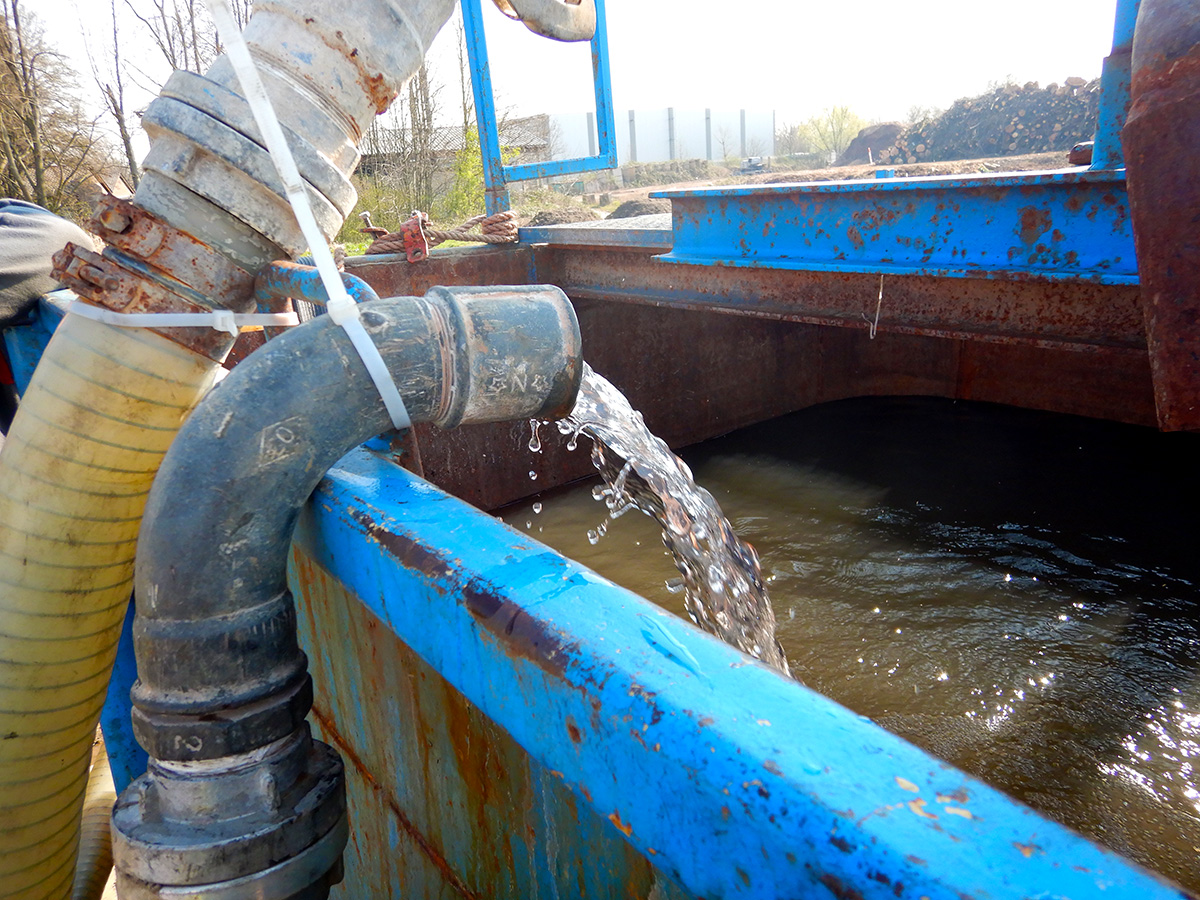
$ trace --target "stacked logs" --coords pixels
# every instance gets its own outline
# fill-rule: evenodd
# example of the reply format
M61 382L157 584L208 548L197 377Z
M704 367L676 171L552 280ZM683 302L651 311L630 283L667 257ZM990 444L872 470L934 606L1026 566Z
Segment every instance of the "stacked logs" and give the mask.
M1073 76L1062 85L1052 84L1042 89L1035 81L1023 85L1007 84L996 87L977 97L959 99L941 116L908 125L892 145L876 157L876 164L905 164L1070 150L1075 143L1092 139L1097 125L1099 93L1099 79L1089 82Z

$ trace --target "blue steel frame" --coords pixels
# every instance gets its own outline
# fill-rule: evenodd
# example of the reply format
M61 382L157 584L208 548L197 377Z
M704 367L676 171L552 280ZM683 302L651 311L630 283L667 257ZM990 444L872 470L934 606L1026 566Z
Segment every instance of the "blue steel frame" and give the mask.
M1112 54L1105 59L1102 71L1098 123L1093 150L1092 170L1119 169L1125 167L1120 137L1130 104L1132 42L1140 0L1117 0Z
M486 210L489 215L510 209L508 184L512 182L611 169L617 166L616 136L612 95L605 8L605 0L594 0L596 8L596 29L591 44L599 152L597 156L505 166L502 157L498 123L480 0L461 0L464 21L484 173Z
M1120 137L1130 102L1131 46L1140 0L1117 0L1112 54L1104 62L1097 130L1091 167L1045 172L954 177L891 178L651 193L673 201L673 250L659 258L669 263L879 274L1139 284Z
M658 258L671 263L905 275L1137 284L1137 265L1123 171L1074 169L1065 171L961 177L944 176L719 188L651 193L672 200L674 244L671 252Z

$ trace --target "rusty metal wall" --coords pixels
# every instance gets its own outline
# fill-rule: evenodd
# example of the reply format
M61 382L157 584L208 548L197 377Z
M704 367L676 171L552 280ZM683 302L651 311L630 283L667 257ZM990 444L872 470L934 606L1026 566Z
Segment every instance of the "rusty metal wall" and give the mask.
M345 855L346 879L339 891L342 897L395 897L446 900L525 900L536 897L680 899L689 896L657 871L623 837L614 825L582 801L404 644L393 631L314 560L298 549L293 558L293 580L304 587L297 595L301 643L310 659L315 688L312 720L316 736L339 750L346 767L351 836ZM329 648L328 635L336 635L336 653Z
M622 389L655 432L676 449L811 405L857 396L924 395L977 400L1146 425L1157 421L1137 286L899 276L886 278L878 328L873 340L868 322L878 307L879 275L668 265L644 250L521 245L513 248L450 251L413 266L395 258L351 262L351 270L384 294L420 294L437 283L521 283L534 278L563 287L577 308L587 362ZM568 452L559 441L546 441L540 456L528 451L529 427L516 423L443 432L427 426L418 431L424 475L448 491L486 510L590 474L586 451Z

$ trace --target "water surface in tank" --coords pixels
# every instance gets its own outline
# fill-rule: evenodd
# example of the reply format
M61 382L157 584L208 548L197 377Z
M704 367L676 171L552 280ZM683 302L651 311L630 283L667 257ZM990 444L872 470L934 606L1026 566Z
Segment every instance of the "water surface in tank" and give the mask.
M713 493L740 534L758 548L791 671L808 685L1057 819L1200 893L1200 633L1200 465L1200 435L1166 435L1130 426L991 406L922 398L870 398L819 406L685 451L698 483ZM625 514L593 545L586 536L606 517L588 482L502 510L502 518L631 589L683 615L676 573L651 519Z

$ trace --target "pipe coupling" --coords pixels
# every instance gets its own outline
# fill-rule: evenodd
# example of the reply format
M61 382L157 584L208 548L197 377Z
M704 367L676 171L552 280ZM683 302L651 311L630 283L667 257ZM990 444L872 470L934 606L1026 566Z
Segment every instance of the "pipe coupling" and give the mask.
M341 877L341 855L348 836L343 765L333 749L312 739L306 724L286 738L247 754L204 762L167 762L152 759L148 770L122 794L113 811L112 824L118 893L125 900L283 900L324 898Z

